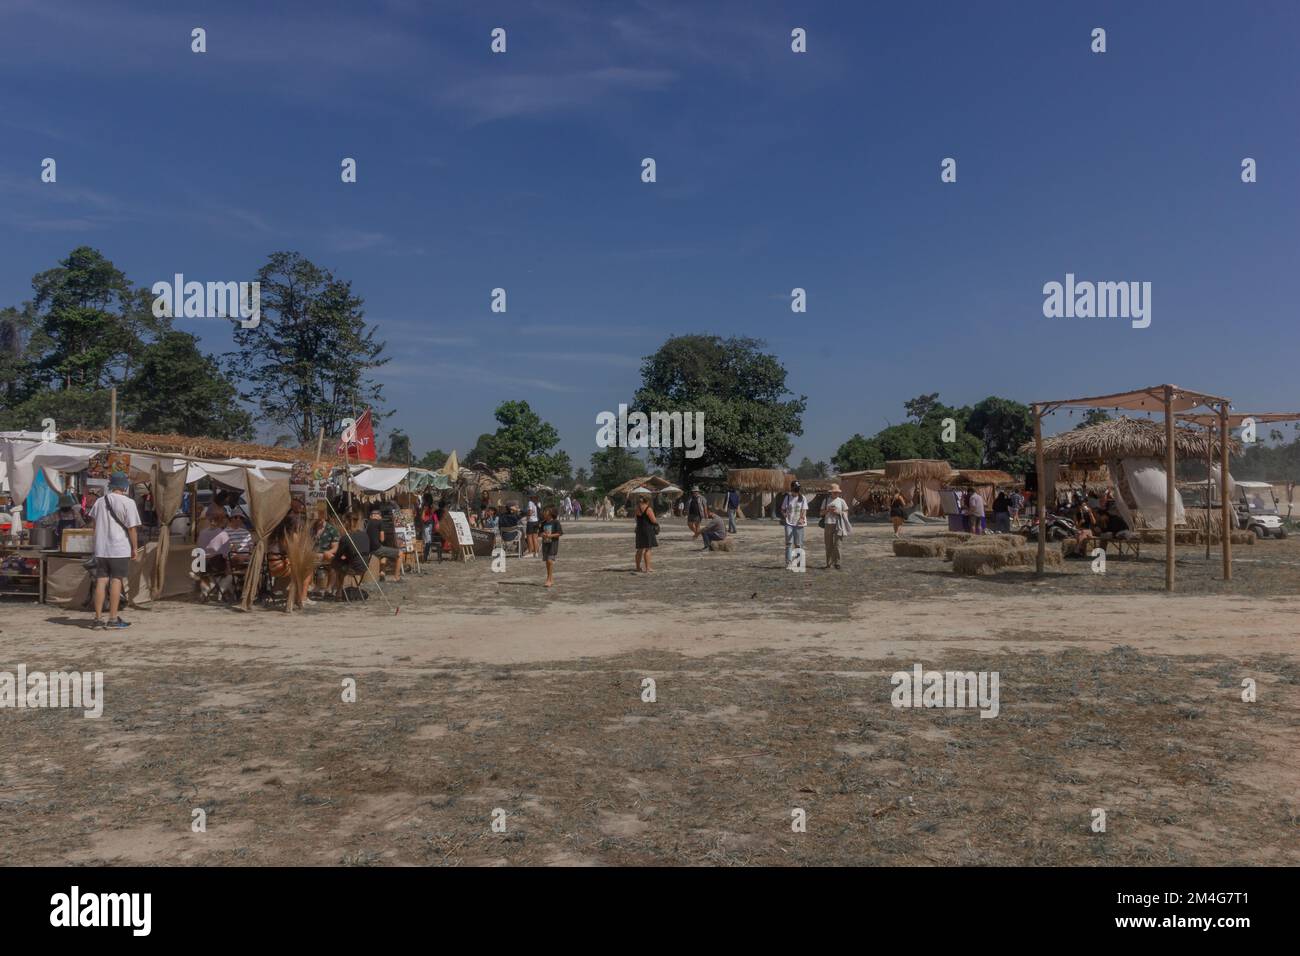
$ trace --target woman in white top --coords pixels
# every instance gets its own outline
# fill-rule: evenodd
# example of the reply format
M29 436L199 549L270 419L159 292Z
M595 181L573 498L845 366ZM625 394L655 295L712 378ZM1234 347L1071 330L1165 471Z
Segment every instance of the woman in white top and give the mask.
M840 485L832 484L827 502L823 505L822 512L826 558L825 568L841 569L841 554L840 549L841 539L848 535L850 528L847 502L842 498Z

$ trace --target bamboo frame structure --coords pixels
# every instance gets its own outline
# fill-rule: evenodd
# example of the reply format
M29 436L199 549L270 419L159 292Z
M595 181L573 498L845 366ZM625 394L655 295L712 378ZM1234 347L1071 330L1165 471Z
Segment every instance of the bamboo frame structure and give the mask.
M1224 527L1221 537L1223 544L1224 580L1231 580L1231 542L1227 532L1228 514L1227 499L1228 417L1230 404L1227 399L1163 384L1130 392L1083 398L1036 403L1031 406L1034 426L1035 461L1038 485L1038 544L1035 574L1043 576L1046 560L1046 477L1042 433L1042 418L1063 406L1104 408L1108 407L1163 411L1165 419L1166 510L1165 527L1166 591L1174 592L1176 581L1175 474L1177 455L1175 412L1200 407L1219 408L1221 468L1220 482Z

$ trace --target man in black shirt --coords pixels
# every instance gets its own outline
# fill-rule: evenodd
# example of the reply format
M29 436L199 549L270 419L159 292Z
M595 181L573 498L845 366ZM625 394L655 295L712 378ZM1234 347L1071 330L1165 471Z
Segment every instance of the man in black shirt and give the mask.
M370 518L365 527L369 545L369 553L380 558L381 564L381 581L383 577L383 560L392 558L394 579L401 582L401 551L395 546L396 538L391 519L386 522L381 516L380 508L376 507L370 511Z

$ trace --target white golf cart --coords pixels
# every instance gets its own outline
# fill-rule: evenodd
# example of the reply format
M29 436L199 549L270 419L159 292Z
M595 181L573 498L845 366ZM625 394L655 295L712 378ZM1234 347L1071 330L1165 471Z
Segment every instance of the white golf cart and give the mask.
M1278 538L1285 538L1287 533L1279 513L1279 502L1270 483L1255 481L1235 481L1236 499L1234 505L1240 527L1252 531L1258 539L1273 535Z

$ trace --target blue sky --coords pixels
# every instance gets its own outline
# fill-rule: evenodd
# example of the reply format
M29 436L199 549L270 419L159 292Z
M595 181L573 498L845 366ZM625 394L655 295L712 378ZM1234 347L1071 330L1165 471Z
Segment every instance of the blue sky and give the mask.
M1300 261L1300 5L1293 2L744 2L262 3L0 0L0 305L29 298L31 277L83 242L99 248L141 286L180 272L198 281L249 278L273 250L296 250L353 282L393 359L378 377L416 448L468 449L502 399L523 398L557 427L576 466L595 450L595 416L632 396L640 360L674 332L763 337L788 368L790 389L809 398L804 430L792 457L829 458L844 439L903 419L902 401L926 391L958 405L999 393L1025 402L1115 391L1167 381L1233 398L1238 410L1296 409L1296 286ZM1121 319L1044 319L1042 285L1070 272L1082 279L1152 282L1152 326L1138 331ZM214 352L231 341L218 321L177 320ZM509 313L489 312L490 289L507 288ZM808 289L808 314L790 313L790 289ZM58 159L58 184L40 184L40 161ZM340 183L342 157L358 159L359 182ZM791 28L807 28L809 53L790 52ZM192 27L207 29L208 53L190 53ZM942 158L957 158L958 182L939 182ZM507 29L508 53L492 55L489 32ZM657 159L658 183L639 181L644 156ZM1240 182L1242 158L1258 161L1258 183ZM1108 52L1090 52L1090 31L1106 28Z

